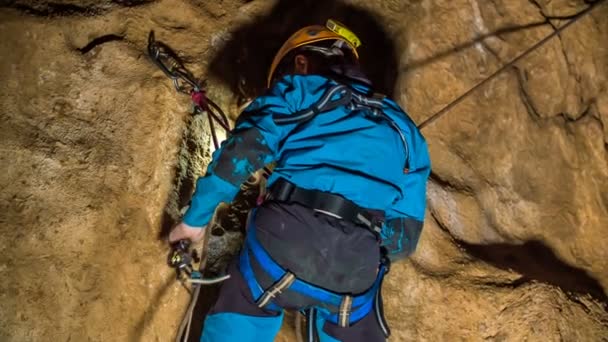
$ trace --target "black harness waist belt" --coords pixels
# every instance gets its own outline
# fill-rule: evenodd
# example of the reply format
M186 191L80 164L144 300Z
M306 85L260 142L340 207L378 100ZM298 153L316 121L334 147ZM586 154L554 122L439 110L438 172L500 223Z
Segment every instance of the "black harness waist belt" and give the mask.
M376 234L380 234L384 220L384 214L380 211L375 211L362 208L357 205L353 202L339 195L321 191L301 188L280 177L270 188L266 196L266 200L288 203L297 203L317 211L337 218L346 220L365 227Z

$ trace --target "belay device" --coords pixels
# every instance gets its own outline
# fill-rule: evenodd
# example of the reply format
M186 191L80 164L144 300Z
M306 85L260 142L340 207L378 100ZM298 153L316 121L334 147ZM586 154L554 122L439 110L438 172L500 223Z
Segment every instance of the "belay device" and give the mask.
M168 265L176 270L176 273L178 280L196 284L212 284L221 282L229 278L230 276L226 275L215 278L204 279L200 270L194 270L192 263L201 261L199 257L194 250L190 251L190 246L191 244L189 240L181 240L172 244L172 249L168 257Z

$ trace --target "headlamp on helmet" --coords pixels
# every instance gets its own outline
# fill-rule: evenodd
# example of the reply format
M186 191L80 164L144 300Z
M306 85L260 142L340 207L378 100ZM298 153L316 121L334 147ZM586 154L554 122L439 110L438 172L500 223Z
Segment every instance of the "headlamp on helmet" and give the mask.
M331 19L327 21L326 26L315 25L302 28L295 33L284 43L275 56L268 74L267 81L268 88L270 86L275 72L282 59L290 52L297 48L317 52L329 57L334 56L344 55L343 49L346 49L351 51L355 59L358 59L357 47L361 46L361 42L356 35L342 24L337 21ZM314 45L316 43L330 40L336 41L329 47Z

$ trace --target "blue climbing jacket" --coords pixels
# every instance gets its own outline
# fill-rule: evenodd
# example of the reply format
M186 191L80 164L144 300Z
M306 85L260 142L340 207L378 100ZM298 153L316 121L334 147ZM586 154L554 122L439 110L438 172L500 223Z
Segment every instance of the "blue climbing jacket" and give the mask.
M414 123L396 103L389 99L382 99L383 116L370 115L369 110L352 106L340 106L329 111L318 113L305 122L289 119L314 105L337 84L334 80L318 75L288 75L280 80L264 95L257 98L241 115L232 134L214 154L205 176L198 179L190 207L183 220L186 224L197 227L205 226L210 220L218 203L232 201L244 181L255 171L272 162L277 162L268 185L282 177L300 187L338 194L365 208L384 211L385 217L381 239L392 260L402 258L414 251L420 235L425 212L426 184L430 171L430 161L426 141ZM356 93L367 94L371 89L358 83L349 85ZM344 95L337 93L330 98L334 100Z

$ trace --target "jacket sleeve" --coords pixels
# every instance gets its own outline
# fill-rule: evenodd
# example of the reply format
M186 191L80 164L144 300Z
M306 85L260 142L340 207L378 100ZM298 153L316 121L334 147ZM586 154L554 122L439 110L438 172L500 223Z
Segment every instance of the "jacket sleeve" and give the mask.
M381 235L383 247L387 250L389 258L392 262L406 258L414 252L422 231L426 205L426 186L430 171L430 161L427 144L417 128L412 123L408 143L410 150L410 168L408 173L404 175L402 186L403 196L395 202L391 208L386 211L386 220Z
M279 144L294 128L296 124L276 124L275 120L277 116L292 115L315 99L304 97L307 80L294 76L289 76L279 82L265 95L259 97L246 108L237 121L235 129L231 132L231 136L223 142L220 148L213 153L212 161L208 166L206 174L197 180L195 191L189 208L184 216L183 221L190 226L199 227L207 225L211 219L217 205L221 202L231 202L238 192L241 184L247 180L251 173L276 160Z

